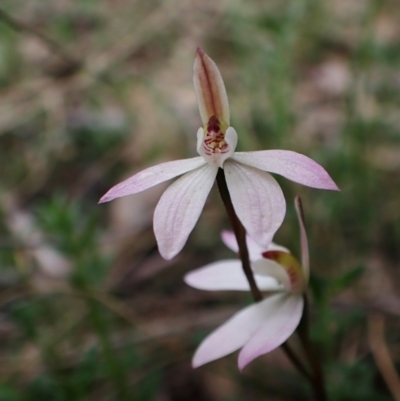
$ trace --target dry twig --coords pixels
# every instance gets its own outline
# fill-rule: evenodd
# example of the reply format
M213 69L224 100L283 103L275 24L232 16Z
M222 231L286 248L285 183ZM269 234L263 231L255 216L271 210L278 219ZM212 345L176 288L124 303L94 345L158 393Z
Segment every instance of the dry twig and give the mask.
M400 401L400 381L391 358L390 353L384 338L385 330L385 319L383 315L374 313L369 316L368 321L368 338L371 351L376 364L381 374L393 397L396 401Z

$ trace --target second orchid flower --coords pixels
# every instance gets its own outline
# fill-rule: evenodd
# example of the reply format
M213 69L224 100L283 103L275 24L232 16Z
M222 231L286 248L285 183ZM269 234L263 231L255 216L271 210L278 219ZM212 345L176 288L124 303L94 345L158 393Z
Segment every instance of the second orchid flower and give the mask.
M254 359L276 348L285 342L296 329L302 316L304 304L304 293L307 288L309 277L309 262L308 243L301 211L300 199L296 198L296 207L300 228L302 262L301 264L290 254L288 250L273 243L263 252L251 238L247 238L255 280L259 289L267 294L266 298L241 310L203 340L193 356L193 366L197 367L225 356L239 349L238 365L241 370ZM225 290L250 291L248 282L242 270L240 260L224 260L203 267L189 273L185 277L185 282L194 288L211 291ZM236 251L238 246L232 233L223 232L222 237L226 245Z

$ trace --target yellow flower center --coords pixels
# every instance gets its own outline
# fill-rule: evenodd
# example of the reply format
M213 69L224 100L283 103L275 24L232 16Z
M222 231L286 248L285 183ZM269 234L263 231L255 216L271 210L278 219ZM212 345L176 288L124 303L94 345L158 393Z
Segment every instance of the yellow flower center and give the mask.
M278 251L267 251L262 254L265 258L273 260L279 264L280 266L284 268L289 278L290 285L292 292L300 292L304 289L306 284L305 280L301 266L297 260L293 255L284 252Z

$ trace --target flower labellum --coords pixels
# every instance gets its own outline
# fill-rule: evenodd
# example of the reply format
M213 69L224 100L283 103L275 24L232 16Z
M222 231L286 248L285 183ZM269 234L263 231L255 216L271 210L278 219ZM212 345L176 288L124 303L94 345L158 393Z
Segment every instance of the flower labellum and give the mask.
M238 359L239 369L243 369L246 365L256 358L276 348L286 341L296 329L302 316L304 304L303 294L307 289L309 265L303 267L285 248L279 249L277 245L273 244L265 250L262 257L252 261L252 266L255 280L259 289L268 293L265 299L243 309L234 315L226 322L205 338L196 351L192 362L193 366L197 367L225 356L241 348ZM194 288L211 291L225 290L250 291L250 287L244 274L239 260L223 260L203 267L188 273L185 277L185 282ZM302 217L298 214L301 235L302 251L302 260L308 260L308 247L302 246L307 244L307 238ZM236 249L237 245L232 241L228 246ZM296 208L300 201L296 197ZM222 236L227 237L226 231Z
M197 131L197 151L200 156L194 158L167 162L145 169L113 187L100 199L100 203L107 202L119 197L138 193L167 180L180 176L163 194L154 212L154 230L160 253L166 259L171 259L179 253L185 244L199 217L216 177L219 168L223 169L234 208L236 213L246 230L259 246L265 249L282 222L286 211L286 204L281 188L269 172L276 173L301 184L320 189L339 190L336 185L325 170L317 163L305 156L292 151L272 150L253 152L235 152L238 137L234 128L230 126L230 112L225 87L219 69L211 58L198 48L194 64L194 85L203 126Z

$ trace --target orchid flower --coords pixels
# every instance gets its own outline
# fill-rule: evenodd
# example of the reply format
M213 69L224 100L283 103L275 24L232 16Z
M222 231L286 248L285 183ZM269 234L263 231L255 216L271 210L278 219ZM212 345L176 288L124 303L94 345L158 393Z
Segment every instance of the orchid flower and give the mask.
M197 131L197 151L200 156L188 159L167 162L145 169L113 187L100 199L100 203L107 202L119 197L138 193L167 180L180 176L163 194L155 209L154 218L154 230L160 253L166 259L171 259L179 253L185 244L199 217L215 180L219 168L223 169L234 208L236 213L246 230L259 246L266 248L283 221L286 209L285 200L281 189L276 181L268 172L279 174L293 181L307 186L321 189L338 190L336 185L325 170L317 163L305 156L292 151L278 150L270 150L254 152L235 152L238 137L234 128L230 126L230 114L226 90L219 70L213 60L198 48L194 63L194 85L203 126Z
M253 256L259 256L251 261L256 283L261 291L265 291L269 294L264 300L246 307L234 315L226 322L205 338L196 351L192 362L193 366L197 367L225 356L239 349L238 364L240 371L249 363L256 358L275 349L286 341L298 326L303 312L304 300L303 295L306 290L309 278L309 259L307 238L298 198L296 198L296 207L300 228L302 259L301 265L285 248L280 248L275 244L269 246L262 255L258 253L259 249L253 248ZM250 291L248 282L244 274L239 260L225 260L210 264L187 274L184 281L194 288L211 291L225 290ZM225 231L222 235L224 241L231 249L236 250L237 246L234 235Z

